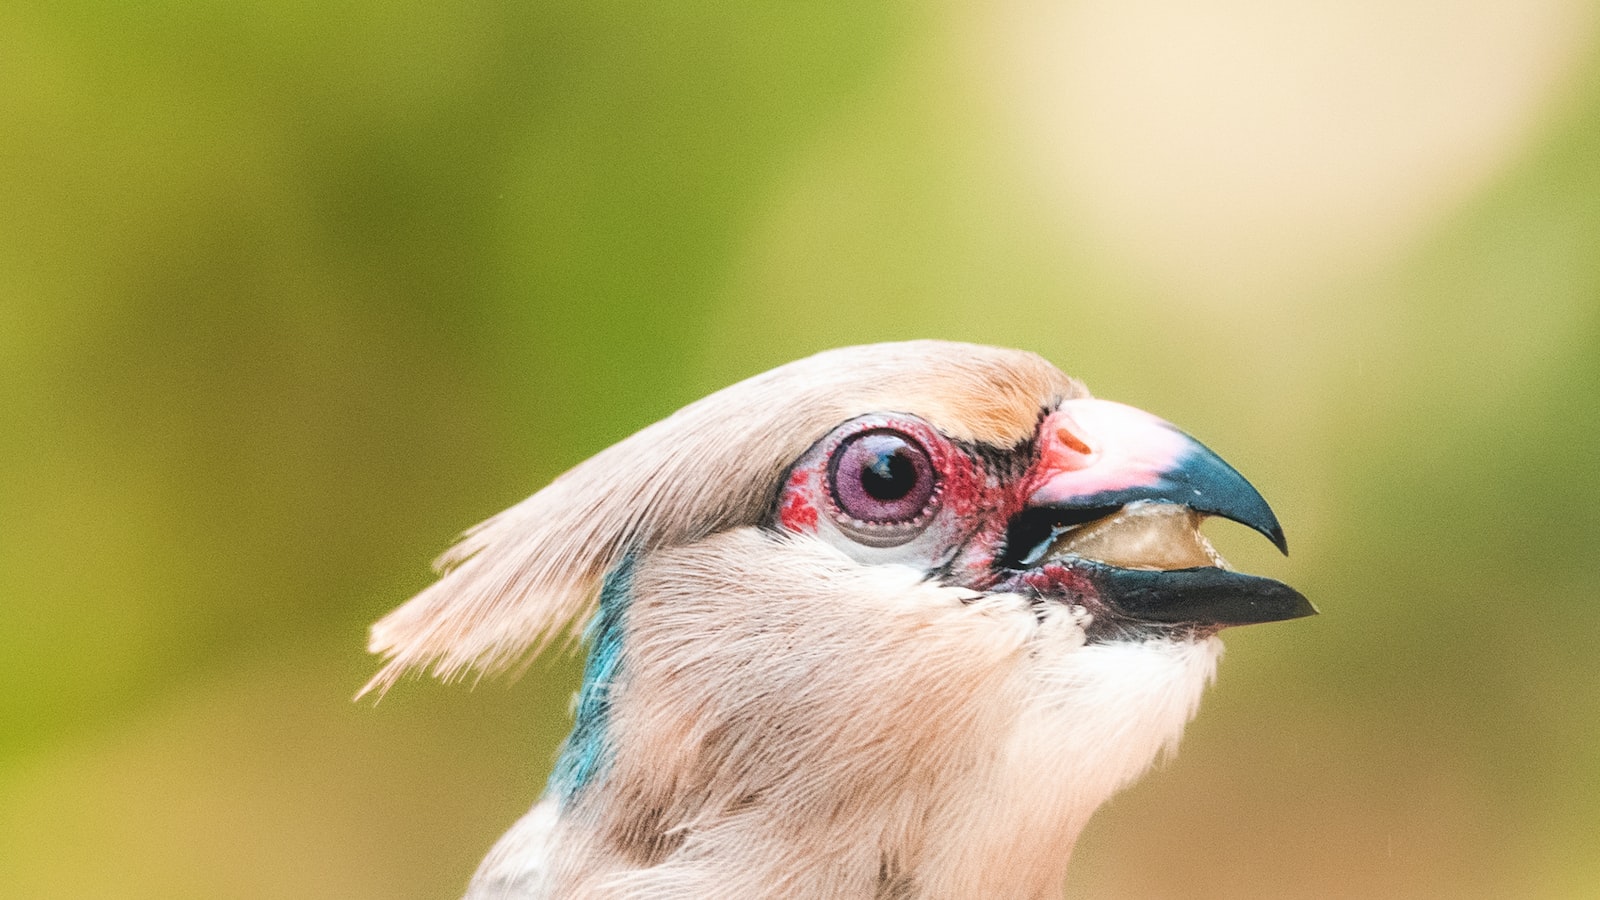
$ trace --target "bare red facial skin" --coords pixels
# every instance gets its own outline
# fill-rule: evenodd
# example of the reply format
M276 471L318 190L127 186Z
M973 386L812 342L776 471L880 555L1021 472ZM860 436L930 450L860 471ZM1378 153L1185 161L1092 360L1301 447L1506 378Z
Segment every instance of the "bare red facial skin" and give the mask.
M1010 503L1015 492L1006 488L1000 488L992 496L996 503L991 512L978 518L976 525L949 564L946 581L976 590L988 592L995 589L1003 574L995 568L994 561L1004 547L1007 524L1014 513L1022 508L1020 503Z
M1009 521L1026 503L1032 484L1015 474L1022 467L1002 466L1005 472L992 471L984 456L957 445L920 420L887 415L866 417L830 436L789 473L775 512L776 524L790 532L815 535L823 515L837 521L850 518L839 509L829 485L829 462L835 450L852 436L868 429L894 429L916 440L926 451L939 481L925 535L938 537L928 542L927 568L940 571L942 580L980 590L988 589L999 577L992 564L1003 546Z
M864 431L887 428L900 432L915 440L927 453L938 482L932 502L936 507L933 527L948 515L965 519L982 501L981 476L970 458L935 430L918 420L887 416L874 416L861 419L829 436L819 452L811 452L790 472L778 503L776 522L786 530L799 533L816 533L819 515L825 514L838 519L850 519L837 505L829 485L829 465L834 453L845 440Z
M806 488L820 473L806 470L797 470L791 473L788 483L781 497L778 517L780 525L786 530L799 533L814 533L817 525L817 510Z
M1000 487L979 467L971 456L942 440L944 452L935 454L935 463L941 474L941 501L948 514L964 522L970 521L993 506L994 496Z
M1049 563L1034 569L1010 573L1006 580L994 586L999 590L1026 595L1047 597L1087 607L1094 610L1102 607L1098 590L1090 578L1083 572L1058 563Z

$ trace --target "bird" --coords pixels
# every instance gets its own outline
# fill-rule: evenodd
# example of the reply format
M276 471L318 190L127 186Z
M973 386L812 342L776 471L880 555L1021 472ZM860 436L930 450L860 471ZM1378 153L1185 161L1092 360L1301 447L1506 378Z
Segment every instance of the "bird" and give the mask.
M561 898L858 898L884 900L1060 897L1074 843L1094 810L1175 748L1217 666L1223 628L1313 615L1313 604L1287 584L1231 570L1198 530L1208 516L1238 521L1288 552L1282 528L1262 495L1214 452L1156 415L1090 395L1085 386L1033 352L919 339L826 350L721 389L587 459L523 501L471 529L435 563L441 578L372 626L369 648L384 661L363 692L383 692L408 673L427 672L446 681L515 669L552 644L588 649L573 722L541 798L493 847L469 883L466 900Z

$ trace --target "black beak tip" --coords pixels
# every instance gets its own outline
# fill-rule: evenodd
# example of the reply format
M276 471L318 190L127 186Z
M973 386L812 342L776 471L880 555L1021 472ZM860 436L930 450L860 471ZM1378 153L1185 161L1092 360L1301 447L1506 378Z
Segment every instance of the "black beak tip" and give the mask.
M1203 514L1219 516L1244 525L1268 538L1284 555L1288 554L1287 540L1282 527L1267 501L1240 473L1209 448L1179 431L1191 445L1179 464L1163 473L1158 485L1145 489L1143 497L1186 505Z
M1301 592L1280 583L1273 582L1272 587L1261 590L1262 599L1266 600L1263 621L1281 621L1308 617L1320 614L1319 610ZM1253 620L1247 620L1244 624L1251 624ZM1269 611L1276 606L1276 612Z

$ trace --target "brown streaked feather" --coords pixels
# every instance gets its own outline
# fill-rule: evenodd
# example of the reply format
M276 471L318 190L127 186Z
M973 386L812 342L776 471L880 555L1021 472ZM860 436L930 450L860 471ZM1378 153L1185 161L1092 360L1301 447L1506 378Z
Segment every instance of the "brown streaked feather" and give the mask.
M847 347L820 353L737 383L688 406L581 463L526 500L473 528L435 563L443 577L373 626L368 649L385 657L385 665L361 691L384 690L406 672L424 669L446 681L474 668L487 674L506 669L562 632L575 639L592 609L600 580L624 555L691 543L715 532L760 522L788 465L840 422L875 411L916 414L955 439L1007 448L1031 436L1041 410L1064 399L1088 394L1079 384L1033 353L937 340Z

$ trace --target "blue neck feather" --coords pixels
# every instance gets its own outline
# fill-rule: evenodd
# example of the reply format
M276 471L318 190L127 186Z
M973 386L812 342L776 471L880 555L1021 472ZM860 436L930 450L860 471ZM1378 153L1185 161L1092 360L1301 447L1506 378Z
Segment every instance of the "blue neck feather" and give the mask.
M631 556L625 558L607 574L602 586L597 613L585 630L585 639L590 647L582 685L577 698L574 727L563 746L547 785L547 792L555 792L562 806L567 806L591 783L605 771L613 752L610 736L611 691L622 669L624 618L631 601L633 561Z

